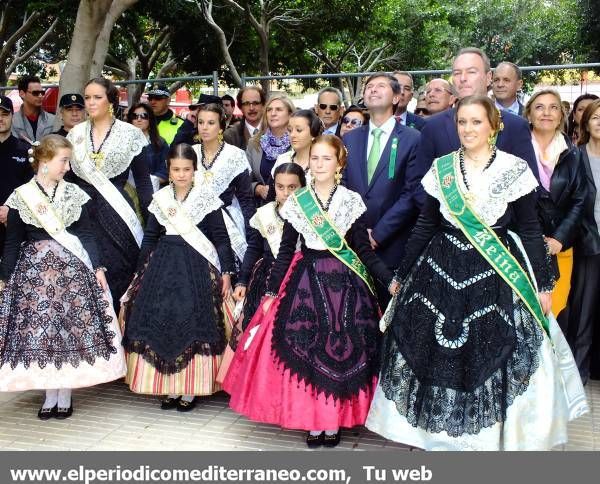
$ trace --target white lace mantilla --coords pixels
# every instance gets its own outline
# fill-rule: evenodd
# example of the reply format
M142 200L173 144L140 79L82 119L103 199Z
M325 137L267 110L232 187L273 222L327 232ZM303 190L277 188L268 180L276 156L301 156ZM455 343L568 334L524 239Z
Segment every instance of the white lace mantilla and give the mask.
M155 199L159 192L168 192L169 199L173 201L173 205L177 207L182 207L194 225L198 225L208 214L220 208L223 204L219 197L210 190L210 188L204 185L195 184L185 201L181 202L176 201L172 186L169 184L154 194L153 199L148 207L148 211L154 215L159 223L165 228L169 228L170 222L165 216Z
M108 137L103 144L101 151L104 155L104 160L99 169L107 178L111 179L124 172L130 165L133 158L139 154L148 143L147 139L140 129L132 125L116 119ZM76 175L81 178L86 179L80 165L88 154L92 153L92 148L90 136L91 122L87 121L73 127L66 137L74 146L73 158L71 166Z
M480 173L470 173L467 168L467 178L473 198L470 205L486 224L492 226L503 216L507 209L509 203L514 201L536 189L539 184L533 173L525 161L511 154L498 150L495 159L489 168ZM440 212L452 225L457 226L454 218L450 213L442 197L437 179L436 160L423 178L421 182L426 192L437 199L440 203ZM458 167L457 166L457 180L462 193L468 192Z
M209 170L205 169L202 163L201 145L197 144L192 146L198 157L198 169L196 173L197 180L202 183L210 183L214 192L219 195L223 193L229 186L235 177L245 171L251 172L251 169L248 160L244 151L232 145L225 143L223 149Z
M62 222L66 229L80 218L83 206L90 198L84 191L74 184L61 180L58 185L54 199L50 204ZM15 189L9 197L5 204L11 208L17 210L22 221L26 224L32 225L38 228L45 229L37 220L36 216L30 209Z
M329 218L341 236L345 235L355 221L366 211L366 207L359 194L342 186L338 186L327 211ZM281 216L290 223L304 238L306 246L311 249L318 250L327 250L326 246L317 235L293 196L290 196L280 211Z

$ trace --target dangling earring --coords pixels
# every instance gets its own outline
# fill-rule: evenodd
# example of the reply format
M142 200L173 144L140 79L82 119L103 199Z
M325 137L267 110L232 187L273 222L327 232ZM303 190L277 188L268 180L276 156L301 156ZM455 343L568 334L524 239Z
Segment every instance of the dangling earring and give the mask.
M336 185L339 185L341 181L342 177L341 169L342 168L338 167L334 176Z
M493 132L488 138L488 145L491 147L489 148L493 148L495 144L496 136Z
M111 117L114 117L114 108L112 104L110 104L109 107L109 113Z
M224 139L223 135L223 131L219 131L218 138L217 136L218 142L219 144L223 143L223 139Z
M47 176L49 171L47 165L48 164L44 164L41 171L43 176Z

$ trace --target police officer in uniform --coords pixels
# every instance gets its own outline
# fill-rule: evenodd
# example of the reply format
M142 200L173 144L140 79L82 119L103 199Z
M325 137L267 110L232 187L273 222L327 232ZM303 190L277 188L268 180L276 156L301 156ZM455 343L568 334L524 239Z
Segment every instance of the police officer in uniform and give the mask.
M63 124L59 130L54 133L65 137L72 127L84 121L85 119L85 106L83 97L79 94L71 93L69 94L64 94L59 101L59 107Z
M166 85L161 84L148 92L147 96L149 104L156 118L159 134L169 145L172 143L179 128L183 123L183 119L176 116L173 111L169 109L170 99L170 93Z
M8 97L0 96L0 259L2 256L6 232L6 221L9 208L3 204L9 196L16 188L30 180L33 175L32 169L28 160L29 156L28 153L29 145L11 134L13 116L14 112L12 102Z

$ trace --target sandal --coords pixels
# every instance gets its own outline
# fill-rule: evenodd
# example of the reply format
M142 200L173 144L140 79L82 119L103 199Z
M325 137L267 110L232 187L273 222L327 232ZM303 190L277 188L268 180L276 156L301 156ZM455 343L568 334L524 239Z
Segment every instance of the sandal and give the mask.
M161 401L161 409L165 410L175 408L178 404L178 403L181 398L182 397L177 397L173 398L171 397L167 397L162 400Z
M306 443L309 448L315 448L319 447L324 444L323 443L325 433L323 432L322 432L318 435L313 435L312 436L310 432L308 432L306 438Z
M325 434L323 440L323 446L332 448L337 446L340 442L341 438L341 430L338 430L338 432L332 435L329 435Z
M195 401L195 397L192 401L188 401L181 399L177 402L177 411L182 412L187 412L192 410L196 405Z

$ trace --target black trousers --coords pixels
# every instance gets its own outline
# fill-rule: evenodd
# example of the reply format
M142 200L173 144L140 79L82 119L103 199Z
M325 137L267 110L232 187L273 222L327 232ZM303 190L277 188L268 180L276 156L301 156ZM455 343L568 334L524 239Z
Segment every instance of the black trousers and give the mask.
M588 256L579 256L575 255L572 279L572 284L567 309L561 312L558 321L567 339L572 351L584 385L589 378L600 379L600 255Z

